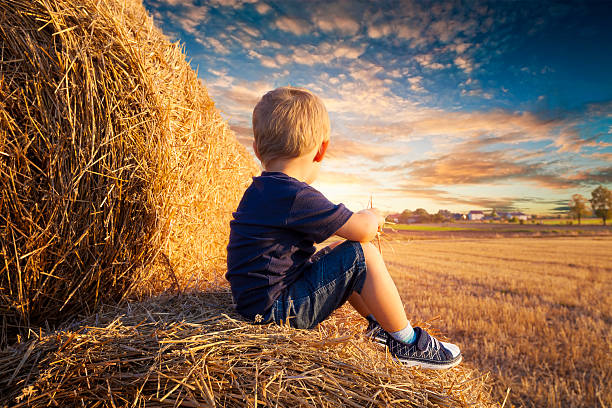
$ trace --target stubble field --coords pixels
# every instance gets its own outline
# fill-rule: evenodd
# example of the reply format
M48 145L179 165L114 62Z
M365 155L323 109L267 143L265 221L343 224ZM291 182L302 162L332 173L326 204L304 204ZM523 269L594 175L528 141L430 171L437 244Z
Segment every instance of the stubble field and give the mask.
M611 407L612 401L612 237L580 237L416 240L396 239L392 236L383 241L383 255L400 291L410 319L431 322L433 327L461 346L465 363L491 374L494 384L493 394L502 402L509 387L507 406L548 407Z

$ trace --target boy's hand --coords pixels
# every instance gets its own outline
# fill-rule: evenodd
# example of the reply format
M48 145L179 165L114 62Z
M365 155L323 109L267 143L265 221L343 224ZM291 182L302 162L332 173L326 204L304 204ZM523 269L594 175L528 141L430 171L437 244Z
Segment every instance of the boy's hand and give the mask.
M385 220L378 209L372 208L362 210L353 214L349 219L335 234L348 240L362 242L368 242L374 239L384 224Z
M381 214L381 212L376 208L371 208L366 210L369 211L373 213L377 218L378 224L378 231L382 231L382 229L385 223L385 216Z

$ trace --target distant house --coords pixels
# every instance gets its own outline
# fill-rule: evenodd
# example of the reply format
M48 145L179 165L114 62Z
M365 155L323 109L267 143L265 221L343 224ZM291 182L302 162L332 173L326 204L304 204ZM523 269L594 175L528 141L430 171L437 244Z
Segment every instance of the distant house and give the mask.
M464 214L458 213L454 213L453 215L452 213L452 218L455 220L459 221L460 220L466 220L467 218L468 217Z
M395 213L397 214L390 214L386 216L386 220L391 222L394 223L410 224L419 222L419 217L413 216L406 217L406 216L400 213Z
M513 213L509 213L509 217L507 218L513 219L511 218L516 218L517 220L521 220L525 221L529 219L529 216L521 212L511 212Z
M390 214L386 216L386 220L394 223L398 223L400 218L401 214L397 213L393 214Z
M470 220L482 220L484 217L484 213L481 211L475 210L473 210L468 213L467 218Z

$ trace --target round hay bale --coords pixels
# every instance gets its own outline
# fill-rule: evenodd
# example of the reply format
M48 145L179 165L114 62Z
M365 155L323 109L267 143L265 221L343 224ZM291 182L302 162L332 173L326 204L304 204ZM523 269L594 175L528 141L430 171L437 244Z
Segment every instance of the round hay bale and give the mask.
M223 120L177 44L171 43L155 26L140 3L134 0L17 0L0 3L0 301L1 347L30 325L53 324L96 309L99 303L176 288L193 287L222 275L230 215L256 166Z

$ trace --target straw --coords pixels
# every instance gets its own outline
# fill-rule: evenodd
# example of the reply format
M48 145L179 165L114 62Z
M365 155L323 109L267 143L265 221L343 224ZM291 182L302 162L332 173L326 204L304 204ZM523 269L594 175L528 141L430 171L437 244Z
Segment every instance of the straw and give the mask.
M80 313L95 311L101 303L210 284L222 278L230 215L256 167L221 117L178 44L171 44L155 26L140 3L132 0L14 0L0 3L0 254L0 347L28 334L31 326L55 325Z
M363 319L347 308L342 309L314 330L300 330L272 325L249 325L231 311L231 297L226 291L215 292L159 298L121 308L109 308L77 326L36 339L0 353L0 388L5 389L0 405L39 407L50 405L68 406L97 403L101 406L195 406L362 407L394 406L403 407L492 407L487 377L462 365L444 372L405 367L393 362L386 353L360 334L365 327ZM33 350L25 357L21 354L28 349Z
M378 233L376 235L377 241L379 252L382 256L382 250L381 246L380 233L382 230L382 229L376 232ZM373 199L372 195L370 195L369 204L368 203L368 208L373 208Z

